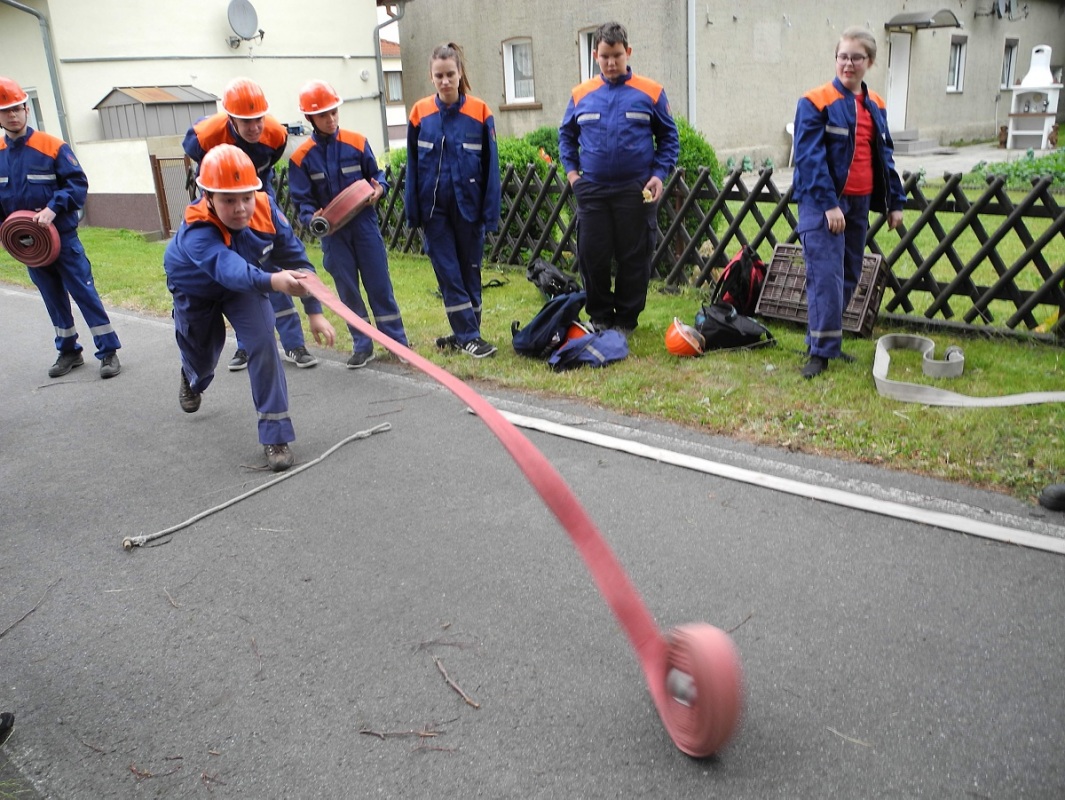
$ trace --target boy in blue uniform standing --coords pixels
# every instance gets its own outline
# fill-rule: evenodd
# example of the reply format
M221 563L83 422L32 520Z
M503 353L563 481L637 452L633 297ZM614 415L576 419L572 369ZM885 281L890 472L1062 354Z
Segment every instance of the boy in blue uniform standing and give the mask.
M186 209L184 220L164 253L164 267L173 301L175 332L181 356L180 408L187 413L195 413L201 405L201 395L210 385L225 339L224 315L247 348L251 390L258 416L258 434L271 470L284 471L294 463L289 443L295 438L288 412L287 384L274 337L274 316L267 293L272 291L302 297L312 332L319 343L333 345L336 332L322 314L320 302L307 295L301 284L302 273L315 271L303 247L274 201L266 193L257 191L262 184L249 157L233 145L220 145L212 149L204 158L197 181L204 195Z
M58 358L47 374L54 379L85 363L69 301L73 298L89 326L100 362L100 376L106 379L118 375L122 371L117 352L121 345L95 287L91 267L77 232L79 210L84 206L88 187L87 178L68 144L53 136L33 129L28 124L27 95L14 80L0 77L0 125L4 132L0 145L0 222L15 211L35 211L33 221L44 229L54 225L61 239L58 259L46 266L29 268L29 276L40 292L54 327Z
M269 107L261 86L250 78L234 78L225 88L222 101L223 111L202 119L189 128L183 143L184 152L198 165L210 149L220 144L233 144L247 154L253 163L267 193L274 198L274 167L284 154L288 138L287 129L268 113ZM284 351L284 359L301 368L315 367L319 360L307 350L299 316L291 298L281 293L271 293L270 297L276 319L276 326ZM230 372L247 369L247 353L238 339L236 352L228 365Z
M330 85L322 81L310 81L299 93L299 107L313 127L312 135L290 157L289 180L290 195L301 223L306 226L342 191L360 179L366 179L375 189L371 204L343 227L321 238L324 268L333 276L340 300L361 318L369 320L359 287L360 280L378 329L404 346L408 343L389 274L386 250L374 206L389 188L365 136L339 128L339 108L343 101ZM354 351L347 361L347 368L360 369L374 359L373 340L350 325Z
M637 328L639 315L645 307L657 230L657 207L666 177L675 168L679 154L679 136L664 88L653 80L634 74L627 63L632 51L625 28L614 21L599 26L594 37L596 59L602 73L574 87L559 130L560 157L578 203L578 266L587 295L586 310L595 329L615 329L627 337ZM616 278L612 281L612 271L616 262Z
M481 337L482 289L481 271L485 232L497 230L500 213L500 180L494 120L486 103L468 93L470 88L460 48L452 43L435 48L430 59L430 75L437 93L417 102L410 113L407 135L408 164L405 192L405 215L411 228L422 227L425 251L434 268L452 333L435 340L438 348L460 350L478 359L493 355L498 349Z
M870 210L886 213L889 230L900 225L906 196L893 161L893 142L888 132L885 101L864 84L865 72L874 64L878 47L874 36L862 27L845 28L835 48L835 80L807 92L797 104L794 126L795 149L793 191L799 214L797 231L803 248L807 284L808 328L806 339L810 355L800 374L809 380L823 373L832 359L854 360L841 350L843 314L861 277Z

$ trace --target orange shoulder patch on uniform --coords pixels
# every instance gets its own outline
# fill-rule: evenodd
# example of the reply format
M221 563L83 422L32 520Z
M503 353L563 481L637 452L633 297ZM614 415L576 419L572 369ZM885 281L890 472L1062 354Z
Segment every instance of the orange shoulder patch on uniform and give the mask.
M212 213L205 198L200 198L202 199L186 207L184 217L184 221L190 226L197 223L205 223L213 225L219 230L227 247L231 246L231 235L228 229L223 225L218 217Z
M843 96L835 86L830 82L809 91L804 94L804 98L811 102L819 111L823 109Z
M663 90L662 85L651 79L634 74L627 83L627 85L640 91L646 94L651 98L652 102L657 102Z
M412 109L409 120L412 125L416 126L420 125L422 119L439 112L435 102L435 96L429 96L416 102Z
M294 151L290 158L290 162L299 168L307 154L316 144L313 139L308 138Z
M250 226L253 230L272 235L276 234L276 228L273 222L270 199L265 192L260 191L255 193L255 199L256 203Z
M221 144L234 144L235 142L229 131L228 116L223 111L214 115L207 117L195 124L193 129L200 144L205 152Z
M54 159L65 142L59 138L43 132L35 130L26 142L26 146L30 147Z
M870 89L868 93L871 100L881 109L886 109L886 102L880 95Z
M461 113L483 123L492 116L491 110L485 102L479 98L467 94L466 101L461 108Z
M365 136L355 131L340 129L337 135L338 140L352 146L361 151L365 151L366 141Z
M601 88L606 85L599 77L586 80L574 88L571 93L573 102L575 106L586 96L597 89Z
M275 149L282 146L287 142L288 134L287 129L274 117L267 115L264 119L264 128L262 136L260 140L268 146Z

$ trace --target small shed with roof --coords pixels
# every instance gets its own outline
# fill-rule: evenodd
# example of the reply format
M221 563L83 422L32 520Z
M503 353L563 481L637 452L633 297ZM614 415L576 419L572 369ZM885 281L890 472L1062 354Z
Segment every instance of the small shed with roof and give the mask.
M191 125L201 118L218 112L218 97L189 85L170 86L115 87L93 108L100 113L105 139L130 139L184 134Z

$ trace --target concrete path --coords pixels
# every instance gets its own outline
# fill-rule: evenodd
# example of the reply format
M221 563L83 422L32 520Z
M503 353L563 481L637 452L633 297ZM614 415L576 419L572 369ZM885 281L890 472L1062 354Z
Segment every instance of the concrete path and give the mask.
M346 445L315 466L147 547L126 553L122 538L162 530L266 483L246 375L221 372L194 416L177 409L178 361L169 321L115 312L124 372L103 382L93 362L56 381L45 377L54 355L44 307L32 292L0 287L0 330L5 344L0 401L0 707L19 716L0 758L30 792L48 798L657 797L1062 797L1065 780L1065 558L786 494L542 434L529 434L590 510L662 628L701 620L732 631L746 670L746 712L735 738L718 757L697 762L675 750L654 710L633 655L567 538L486 428L449 394L394 362L349 372L335 353L314 370L288 370L299 462L310 461L350 434L387 422L392 429ZM735 466L1065 538L1065 517L1002 496L875 469L755 447L575 404L494 392L496 406ZM432 657L479 706L470 706L446 684Z

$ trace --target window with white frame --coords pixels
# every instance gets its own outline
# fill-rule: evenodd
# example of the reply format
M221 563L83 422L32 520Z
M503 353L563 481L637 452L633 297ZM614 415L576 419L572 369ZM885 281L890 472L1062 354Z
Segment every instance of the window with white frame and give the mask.
M385 91L385 98L387 103L403 103L402 86L402 73L398 71L390 71L384 73Z
M963 91L966 50L966 36L952 36L948 69L947 92L959 92Z
M1016 39L1006 39L1004 47L1004 53L1002 65L1000 85L1001 89L1008 89L1012 87L1015 79L1017 59L1019 47L1019 41Z
M503 43L505 96L507 104L535 103L532 39L527 38L507 40Z
M581 81L600 75L601 71L596 56L596 51L594 41L595 33L595 29L583 31L579 34L580 50L581 72Z

